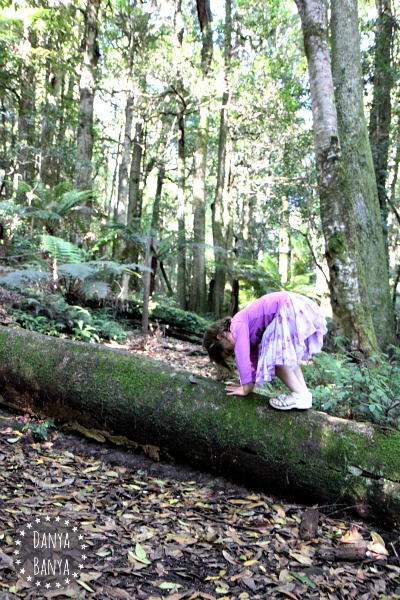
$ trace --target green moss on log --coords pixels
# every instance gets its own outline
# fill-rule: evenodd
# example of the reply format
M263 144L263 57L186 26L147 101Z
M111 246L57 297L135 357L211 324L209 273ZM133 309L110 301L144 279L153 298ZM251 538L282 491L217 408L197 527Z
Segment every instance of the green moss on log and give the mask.
M197 384L191 383L188 372L175 370L167 365L144 357L105 347L72 342L0 327L0 383L4 397L20 403L22 410L28 405L52 416L75 420L86 426L92 426L125 436L140 444L153 444L159 446L165 454L178 460L208 468L269 493L303 502L335 503L339 501L356 506L364 517L375 517L392 526L400 522L400 433L393 431L385 431L371 425L345 421L313 411L297 412L279 412L270 408L264 396L256 394L243 398L227 397L221 384L201 377Z

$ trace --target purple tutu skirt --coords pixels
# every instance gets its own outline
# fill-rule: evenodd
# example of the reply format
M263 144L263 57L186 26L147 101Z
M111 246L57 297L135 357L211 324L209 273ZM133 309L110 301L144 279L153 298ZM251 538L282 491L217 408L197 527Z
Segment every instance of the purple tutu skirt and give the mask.
M302 361L309 360L313 354L321 352L323 344L323 336L327 333L326 320L317 304L300 294L290 293L286 301L281 307L273 320L264 332L260 346L256 378L256 382L259 386L272 379L275 374L275 365L282 365L292 370L296 369Z

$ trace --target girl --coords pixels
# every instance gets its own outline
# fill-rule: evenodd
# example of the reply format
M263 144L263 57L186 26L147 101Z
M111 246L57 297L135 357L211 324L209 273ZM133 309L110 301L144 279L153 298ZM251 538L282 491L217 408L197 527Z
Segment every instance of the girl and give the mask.
M270 400L270 405L279 410L308 409L312 404L312 395L306 385L300 365L301 361L310 359L311 355L322 351L323 337L327 332L326 321L317 304L300 294L283 291L267 294L251 303L232 318L221 319L207 329L204 336L203 345L212 360L229 369L226 360L234 353L240 378L240 385L228 385L225 389L229 395L245 396L252 392L255 384L260 385L276 376L289 388L291 394L284 394Z

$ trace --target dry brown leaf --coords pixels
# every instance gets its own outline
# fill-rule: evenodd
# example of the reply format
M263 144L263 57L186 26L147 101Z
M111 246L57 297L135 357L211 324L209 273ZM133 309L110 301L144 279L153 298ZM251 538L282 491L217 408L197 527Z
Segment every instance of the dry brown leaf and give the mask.
M368 544L366 555L375 558L379 560L384 559L386 559L389 554L387 550L384 545L380 542L376 541L373 541Z
M339 541L342 543L352 544L356 544L357 543L361 540L363 540L363 538L357 527L353 527L343 535L342 536Z
M291 557L301 564L306 566L310 566L312 565L312 561L310 557L304 554L299 553L294 551L290 551L289 553L290 557Z

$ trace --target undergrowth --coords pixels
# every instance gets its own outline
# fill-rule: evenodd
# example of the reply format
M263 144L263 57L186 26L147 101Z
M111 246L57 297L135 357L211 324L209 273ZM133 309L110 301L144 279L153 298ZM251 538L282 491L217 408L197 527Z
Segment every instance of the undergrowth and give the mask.
M331 354L324 352L314 356L312 362L304 367L304 372L307 383L313 391L313 407L336 416L363 421L370 421L382 425L400 429L400 350L396 347L391 347L388 354L382 354L360 362L345 354Z

